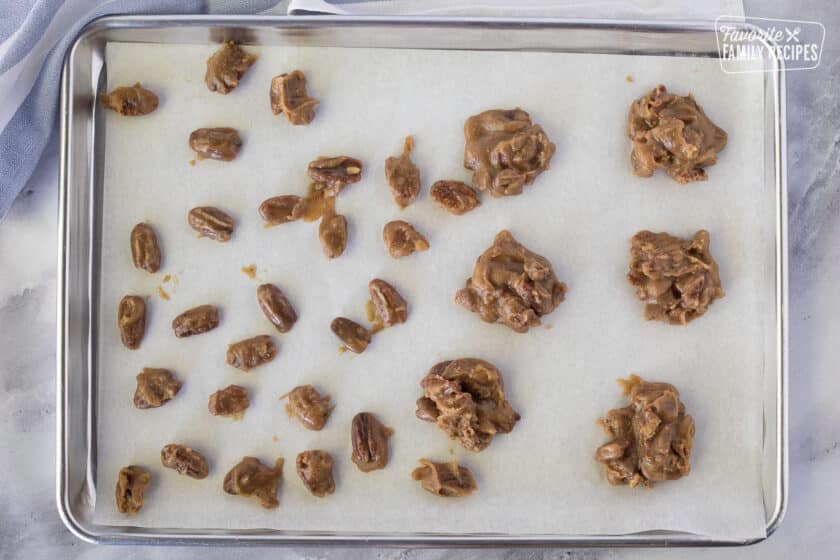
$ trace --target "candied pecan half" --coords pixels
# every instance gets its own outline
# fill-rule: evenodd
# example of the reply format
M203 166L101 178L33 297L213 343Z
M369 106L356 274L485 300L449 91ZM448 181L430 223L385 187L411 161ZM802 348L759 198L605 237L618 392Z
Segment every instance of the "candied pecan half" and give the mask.
M125 116L140 116L148 114L152 112L158 107L159 101L157 95L151 91L142 87L138 81L132 86L119 86L109 93L100 94L100 101L103 106Z
M227 94L238 86L240 80L245 73L256 60L257 56L247 52L232 41L227 41L206 61L205 83L210 91Z
M391 257L397 259L411 254L417 251L425 251L429 249L429 244L426 238L420 233L408 222L401 220L394 220L387 223L383 229L383 240L388 251Z
M430 194L433 200L442 208L455 215L462 215L474 209L481 204L479 199L477 191L465 183L459 181L445 180L434 182L430 190Z

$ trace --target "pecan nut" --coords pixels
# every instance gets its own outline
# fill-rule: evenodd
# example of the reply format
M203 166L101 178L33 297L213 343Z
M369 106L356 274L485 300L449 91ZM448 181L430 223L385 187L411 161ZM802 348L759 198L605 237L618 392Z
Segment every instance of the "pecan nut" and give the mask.
M291 330L297 320L297 314L294 308L280 288L272 284L262 284L257 289L257 300L260 307L266 317L276 328L280 333L285 333Z
M434 183L430 190L430 194L433 200L442 208L455 215L462 215L474 209L481 204L478 195L477 191L465 183L458 181L442 180Z
M254 337L242 340L229 345L226 354L226 363L243 371L248 371L253 368L273 360L277 353L277 348L271 337L267 335L261 335Z
M351 459L362 472L369 472L373 470L382 469L386 466L389 457L388 444L388 438L394 433L391 429L384 426L372 413L362 412L355 415L351 424L351 434L352 452Z
M318 233L324 254L330 259L336 258L342 255L346 247L348 235L346 218L342 215L336 214L322 218L319 227Z
M470 495L477 489L477 485L469 469L460 465L454 460L448 463L436 463L426 459L420 459L421 467L416 468L412 473L412 478L421 482L421 486L429 492L441 497L462 497Z
M386 224L383 229L383 239L386 247L391 257L397 259L411 254L417 251L425 251L429 249L429 244L425 237L420 233L410 224L402 220L394 220Z
M420 174L416 165L411 161L410 154L413 148L413 138L409 135L405 140L403 152L400 157L387 157L385 165L385 175L395 202L401 208L405 208L415 200L419 193L421 188Z
M369 330L361 325L345 317L337 317L331 323L331 330L344 344L347 349L355 353L363 353L371 341L371 334Z
M315 431L322 430L333 408L329 395L323 395L311 385L297 386L291 391L279 398L289 398L285 408L288 415L296 418L303 427Z
M168 444L161 449L161 463L165 467L173 469L180 474L184 475L197 479L203 479L209 474L209 468L206 458L199 452L189 447L178 444Z
M326 157L322 156L309 163L307 173L312 180L318 183L323 183L339 191L347 184L357 183L361 179L362 167L360 160L346 156Z
M273 469L260 462L256 457L242 457L244 458L225 475L223 482L223 490L229 494L255 498L265 509L273 509L279 507L279 501L277 497L277 490L282 481L282 470L284 459L278 458Z
M170 370L159 368L143 368L142 372L136 376L137 385L133 400L135 406L139 409L158 408L175 397L182 387L182 383L178 380Z
M135 267L151 273L155 273L159 270L161 262L161 254L156 234L153 228L147 223L138 223L132 230L130 237L132 259Z
M335 491L335 485L332 473L334 462L331 456L328 452L321 450L307 450L299 454L296 459L296 469L299 476L305 487L316 497L323 497Z
M217 127L215 128L202 128L195 130L190 134L189 141L189 146L197 155L198 159L212 159L222 161L231 161L237 157L242 141L236 129L228 127Z
M218 309L212 305L202 305L187 310L176 317L172 322L172 326L175 336L180 338L205 333L217 327L219 323Z
M257 56L244 51L240 46L231 41L227 41L206 61L205 83L210 91L227 94L238 86L240 80L245 73L256 60Z
M232 217L218 208L206 206L207 207L197 207L190 210L188 214L188 224L202 237L207 237L216 241L225 242L231 239L234 228L234 221Z
M373 303L377 316L381 319L383 327L388 327L398 323L404 323L407 319L407 303L395 288L387 282L378 278L370 281L369 286L369 294Z
M141 86L139 82L131 86L123 86L115 88L112 92L100 94L100 99L103 106L125 116L140 116L148 114L152 112L158 107L159 101L157 95L151 91Z
M230 385L227 387L217 391L211 395L208 401L208 409L211 414L215 416L226 416L239 417L249 406L248 392L246 388L236 385Z
M128 295L122 298L118 307L118 325L123 345L130 349L137 349L140 345L145 332L146 306L143 298L135 295Z
M307 94L305 75L299 69L289 73L285 73L272 78L270 89L270 103L273 114L284 113L291 124L296 125L307 125L315 118L315 108L319 105L319 101Z
M134 515L140 511L144 504L144 492L151 483L152 477L148 471L140 466L131 465L120 469L115 491L115 495L118 511L124 514Z
M299 196L295 195L282 195L269 198L262 202L259 208L260 215L265 222L267 226L279 225L301 219L306 214L306 200Z

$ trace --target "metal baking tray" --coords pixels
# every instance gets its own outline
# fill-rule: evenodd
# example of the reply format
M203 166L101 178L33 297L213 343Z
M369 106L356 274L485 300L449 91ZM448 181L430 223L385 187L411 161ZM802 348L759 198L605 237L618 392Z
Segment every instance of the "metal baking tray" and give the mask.
M104 49L107 42L204 43L233 39L246 44L470 50L501 50L677 56L718 57L715 29L711 22L670 22L513 18L312 17L118 16L99 19L85 27L67 52L62 77L61 112L61 148L57 332L57 502L59 514L69 530L83 540L95 543L177 544L281 544L439 546L683 546L746 545L760 540L717 540L695 534L665 531L618 535L445 535L414 533L388 534L299 533L270 530L216 530L150 529L96 524L93 520L97 460L96 447L98 267L103 163L100 119L96 118L95 98L105 83ZM788 485L787 398L788 369L787 232L785 145L785 98L782 61L772 59L764 70L764 147L766 155L765 184L775 192L775 319L773 330L774 363L768 365L763 383L764 438L762 476L767 536L775 530L785 513Z

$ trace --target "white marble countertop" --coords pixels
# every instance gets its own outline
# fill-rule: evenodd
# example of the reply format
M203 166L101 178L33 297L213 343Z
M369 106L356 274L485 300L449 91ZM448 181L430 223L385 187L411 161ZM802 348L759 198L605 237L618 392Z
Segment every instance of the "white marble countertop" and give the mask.
M840 4L832 0L745 2L747 15L821 20L828 30L820 68L788 74L788 176L790 200L790 454L790 501L787 515L777 533L756 546L732 549L639 550L541 550L449 551L437 550L284 548L280 549L116 547L96 547L77 540L62 526L54 502L55 408L56 198L57 143L53 144L37 175L0 227L0 408L0 471L6 474L0 485L0 558L46 559L51 558L255 558L270 553L273 557L340 558L579 558L651 558L663 556L745 558L840 557L840 485L836 484L840 463L840 410L838 406L840 349L831 330L840 314L840 244L835 242L840 233L840 38L835 34L840 20Z

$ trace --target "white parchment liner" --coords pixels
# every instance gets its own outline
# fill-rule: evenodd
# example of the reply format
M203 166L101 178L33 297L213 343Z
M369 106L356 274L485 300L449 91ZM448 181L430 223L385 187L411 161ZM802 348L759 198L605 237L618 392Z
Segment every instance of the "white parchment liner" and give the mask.
M261 56L236 90L226 96L209 92L203 84L204 63L213 45L108 44L108 88L137 81L161 94L160 108L149 117L127 118L107 113L99 343L97 523L176 528L268 528L325 532L561 534L618 534L660 529L683 530L715 537L755 537L765 534L760 474L761 424L760 383L772 313L773 196L764 180L762 74L723 75L715 59L638 56L273 47L250 48ZM631 373L676 384L698 427L690 477L648 490L611 487L592 455L604 437L594 420L623 401L615 378ZM551 167L522 196L498 200L485 196L478 210L458 218L433 205L427 188L435 179L470 179L462 164L464 119L482 109L524 107L558 145ZM706 183L680 186L660 174L647 180L631 176L624 126L629 102L662 81L677 93L693 92L712 119L729 133L729 143ZM642 308L625 279L630 235L643 228L689 236L700 228L708 228L727 294L702 318L684 328L642 321ZM453 295L471 272L475 260L501 228L509 228L525 246L547 257L569 289L567 301L526 336L483 321L453 304ZM413 414L419 380L436 361L467 356L487 358L502 370L510 400L523 417L511 434L498 436L484 453L470 453ZM350 243L344 256L329 263L321 252L315 224L293 223L265 230L256 211L260 202L271 195L306 192L306 164L317 155L355 155L365 163L363 181L344 190L336 207L350 222ZM410 302L409 322L378 334L364 355L340 354L328 324L337 314L363 320L368 281L377 276L392 282ZM222 478L243 455L287 459L279 509L265 512L252 501L222 493ZM371 410L395 430L390 464L385 470L363 475L350 462L349 420L360 410ZM271 76L298 68L308 73L311 94L323 101L309 127L294 127L268 110L268 87ZM469 499L443 500L426 493L408 476L420 457L460 460L474 471L480 490ZM405 134L413 134L424 187L420 198L404 212L394 205L384 179L383 159L400 152ZM308 432L287 417L277 396L305 382L332 394L337 405L323 432ZM236 126L245 141L239 158L230 164L204 160L191 167L188 133L202 126ZM135 374L144 366L172 368L185 383L177 398L158 410L136 410L132 404ZM312 447L330 451L336 459L337 493L322 500L308 495L293 469L295 454ZM112 497L118 469L131 463L152 469L154 481L141 514L131 519L118 514ZM227 343L262 333L272 334L281 348L277 360L246 374L224 364ZM126 292L150 296L147 334L139 351L121 347L115 320L118 301ZM278 335L257 309L255 289L262 281L280 284L301 317L291 333ZM432 249L396 262L387 255L380 236L385 221L406 218L428 237ZM132 267L127 237L137 221L150 221L159 233L164 259L160 273L152 276ZM195 205L217 205L235 215L238 229L227 245L196 237L185 217ZM212 464L209 478L197 482L160 466L159 448L175 441L203 450ZM171 333L170 320L185 308L211 302L221 307L222 324L211 333L180 340ZM232 382L252 390L252 405L241 422L208 415L207 396ZM166 273L174 277L163 286L172 299L163 301L155 291ZM257 281L239 270L254 263Z

